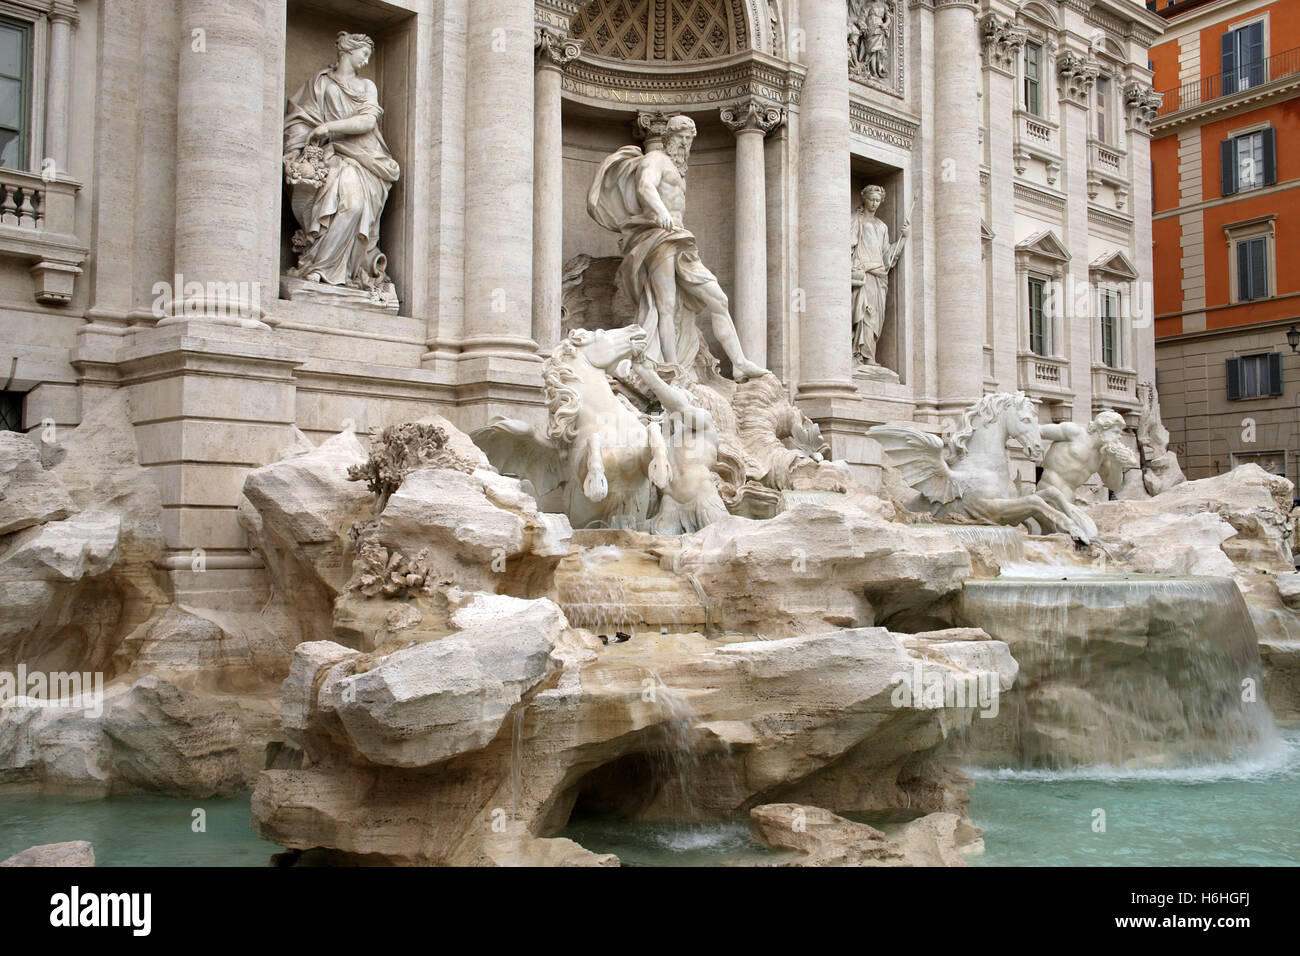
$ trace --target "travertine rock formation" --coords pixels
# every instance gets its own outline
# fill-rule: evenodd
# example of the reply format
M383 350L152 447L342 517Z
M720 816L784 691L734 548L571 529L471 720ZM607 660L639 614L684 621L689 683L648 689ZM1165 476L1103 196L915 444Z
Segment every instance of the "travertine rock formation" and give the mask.
M95 859L92 844L87 841L71 841L31 847L0 862L0 867L94 867Z
M774 849L795 851L801 855L792 861L782 860L778 865L813 866L967 866L963 853L983 852L982 831L955 813L929 813L902 826L891 836L869 825L852 821L824 809L785 803L759 806L750 810L750 829L753 840Z
M346 859L373 858L398 863L484 863L532 860L555 850L544 835L563 825L576 806L650 818L680 814L685 806L703 817L727 816L787 794L844 810L916 805L959 810L963 797L928 760L935 747L976 713L975 707L895 703L896 686L914 667L940 679L982 674L997 687L1011 686L1016 666L1000 645L990 641L980 670L968 670L940 639L922 655L882 628L844 630L774 641L712 642L691 634L638 634L630 642L603 647L588 634L572 631L549 600L499 606L508 616L480 623L442 640L378 658L322 642L300 645L285 693L285 730L308 752L310 769L263 773L254 796L255 830L268 839L301 851L325 848ZM431 654L445 662L439 668L420 666Z

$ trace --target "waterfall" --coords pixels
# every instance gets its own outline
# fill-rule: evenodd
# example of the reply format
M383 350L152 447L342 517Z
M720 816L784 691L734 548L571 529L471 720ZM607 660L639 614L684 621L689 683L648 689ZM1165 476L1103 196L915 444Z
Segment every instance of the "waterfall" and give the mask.
M1272 716L1263 700L1258 644L1249 613L1236 583L1230 579L1082 573L1077 568L1044 568L1032 576L966 582L960 606L961 620L1007 642L1020 665L1018 680L993 721L974 720L965 737L973 761L1035 767L1183 765L1236 759L1277 741Z
M578 557L583 573L576 580L569 582L561 589L558 602L572 626L583 628L612 639L619 630L631 634L635 623L628 611L628 598L622 578L616 573L603 573L601 566L616 561L620 558L620 549L612 544L579 549Z

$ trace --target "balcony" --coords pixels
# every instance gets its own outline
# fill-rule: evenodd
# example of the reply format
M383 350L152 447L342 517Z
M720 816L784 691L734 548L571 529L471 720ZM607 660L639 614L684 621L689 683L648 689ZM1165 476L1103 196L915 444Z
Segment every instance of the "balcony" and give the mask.
M37 301L47 305L62 305L70 301L76 276L81 274L81 266L88 249L75 235L75 200L81 184L63 177L47 181L37 174L0 168L0 254L28 262L35 282L34 294Z
M1014 159L1017 175L1023 175L1030 157L1046 163L1049 186L1054 184L1060 169L1059 136L1057 123L1017 108L1015 115Z
M1135 370L1113 368L1105 365L1092 365L1092 397L1094 406L1120 406L1132 408L1138 407L1139 402L1137 394L1137 374Z
M1064 357L1044 356L1029 352L1019 352L1017 358L1019 388L1034 397L1055 401L1074 396L1070 386L1069 363Z
M1258 62L1182 85L1162 92L1163 100L1156 114L1157 121L1178 112L1207 105L1221 99L1291 78L1300 81L1300 48L1293 48Z

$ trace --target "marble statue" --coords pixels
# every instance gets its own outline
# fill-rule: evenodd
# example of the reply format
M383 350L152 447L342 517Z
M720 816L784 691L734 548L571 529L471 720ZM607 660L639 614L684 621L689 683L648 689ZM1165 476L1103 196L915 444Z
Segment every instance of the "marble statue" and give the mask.
M888 74L889 33L892 28L890 6L885 0L848 0L848 36L850 73L884 79Z
M1187 480L1178 462L1176 454L1168 448L1169 433L1161 419L1158 394L1153 383L1143 382L1137 386L1142 403L1138 429L1138 440L1142 458L1143 485L1147 493L1154 496Z
M336 63L314 74L288 101L285 124L283 161L293 214L300 225L292 244L299 259L289 275L320 286L357 290L369 300L397 311L397 295L386 271L386 258L379 248L380 219L391 187L399 178L399 168L377 125L382 112L375 83L358 75L372 55L374 43L366 34L338 33Z
M1097 474L1108 489L1118 491L1123 483L1124 469L1138 465L1137 455L1124 443L1125 420L1114 411L1102 411L1085 427L1070 421L1040 426L1040 437L1053 442L1043 457L1042 472L1037 487L1039 494L1056 489L1071 507L1066 510L1092 537L1096 537L1096 526L1084 511L1074 503L1076 492L1093 474Z
M719 436L712 417L688 392L665 382L647 356L648 332L638 324L615 330L571 330L542 368L549 416L544 436L519 420L499 419L471 435L499 471L528 480L541 507L566 514L574 528L605 527L676 534L692 532L728 514L712 472L718 460ZM661 402L665 415L654 416L641 412L611 386L611 373L630 379L634 373ZM652 486L660 490L658 514L654 514Z
M691 368L702 347L695 317L707 314L714 335L730 360L734 377L740 381L766 371L744 356L725 295L713 273L702 263L694 235L683 227L687 162L697 128L689 117L678 114L668 119L662 141L650 140L644 153L636 146L625 146L604 159L589 189L587 208L592 218L603 227L620 234L621 267L617 276L626 296L637 306L637 321L649 334L648 356L657 363Z
M1020 496L1011 478L1006 442L1014 437L1034 462L1043 459L1042 436L1034 404L1023 392L986 395L964 412L961 426L950 439L949 459L945 460L943 440L938 436L907 425L884 425L871 428L867 435L877 440L910 487L917 491L936 517L967 517L983 523L1014 525L1033 519L1042 527L1056 528L1087 544L1093 536L1071 513L1076 510L1057 487L1048 487Z
M718 489L718 483L712 470L718 459L720 439L712 414L693 401L690 393L666 383L650 362L633 362L632 367L659 400L666 414L662 423L669 468L668 482L663 486L658 514L650 521L649 531L659 534L689 534L729 515Z
M856 364L867 366L876 365L876 347L883 324L890 273L898 261L910 231L910 218L905 220L897 240L890 243L887 227L875 214L884 198L885 190L877 185L869 185L861 191L862 202L853 215L851 231L852 239L852 299L853 351Z

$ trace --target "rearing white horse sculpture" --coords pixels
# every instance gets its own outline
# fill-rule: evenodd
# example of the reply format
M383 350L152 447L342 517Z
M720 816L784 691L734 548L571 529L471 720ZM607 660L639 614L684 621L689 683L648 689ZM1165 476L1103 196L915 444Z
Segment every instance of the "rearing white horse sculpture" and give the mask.
M546 361L542 370L549 416L544 436L537 434L527 422L499 418L471 435L499 471L530 480L544 510L565 512L574 528L603 527L636 529L646 522L650 504L650 482L663 489L671 478L661 428L636 410L626 398L615 394L606 375L624 360L643 357L648 339L646 330L636 325L614 330L573 330Z
M1055 527L1086 543L1091 539L1087 528L1076 519L1077 509L1053 488L1020 495L1011 478L1006 441L1014 437L1034 462L1042 459L1043 449L1036 409L1023 392L986 395L964 413L962 424L951 440L951 456L945 461L942 438L909 426L887 425L873 427L867 433L878 441L910 486L921 494L935 516L964 515L987 524L1017 525L1033 517L1043 526Z

